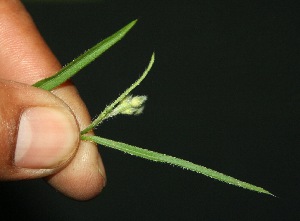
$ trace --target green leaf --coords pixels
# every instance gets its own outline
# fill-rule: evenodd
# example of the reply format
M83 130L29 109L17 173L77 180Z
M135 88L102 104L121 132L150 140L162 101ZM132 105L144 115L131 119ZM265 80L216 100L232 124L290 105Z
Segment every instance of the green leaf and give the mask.
M119 142L111 140L97 136L88 136L82 135L81 138L82 140L91 141L101 145L115 149L133 155L146 159L157 162L167 163L169 164L178 166L184 169L190 170L218 180L229 184L244 188L249 190L274 196L274 195L260 187L255 186L253 185L239 180L221 173L197 164L181 159L167 155L134 146Z
M91 48L71 62L65 66L58 72L54 75L50 77L37 82L33 86L44 89L49 91L53 89L63 83L74 75L93 61L103 53L124 37L131 28L136 24L137 20L134 20L124 27L109 37L105 39Z
M147 67L141 76L127 89L112 103L106 107L92 123L86 128L82 131L81 130L81 134L85 134L100 124L106 117L114 108L117 104L121 101L135 88L140 84L147 75L151 69L154 63L155 57L155 53L153 53L151 57L150 61Z

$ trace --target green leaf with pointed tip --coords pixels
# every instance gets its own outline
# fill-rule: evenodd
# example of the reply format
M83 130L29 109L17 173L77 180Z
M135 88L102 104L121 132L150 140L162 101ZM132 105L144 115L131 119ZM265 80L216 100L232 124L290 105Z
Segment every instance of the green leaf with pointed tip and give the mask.
M167 163L173 165L181 167L181 168L193 171L229 184L244 188L249 190L274 196L274 195L264 189L242 181L213 170L200 165L195 164L191 162L181 159L167 155L134 146L119 142L111 140L97 136L88 136L82 135L81 138L83 140L91 141L101 145L115 149L133 155L146 159L157 162Z
M40 81L36 82L33 86L49 91L60 85L70 78L97 58L98 57L107 50L124 37L132 27L136 24L137 20L134 20L124 27L109 37L105 39L91 48L71 62L65 66L58 72L54 75L48 78L46 78Z

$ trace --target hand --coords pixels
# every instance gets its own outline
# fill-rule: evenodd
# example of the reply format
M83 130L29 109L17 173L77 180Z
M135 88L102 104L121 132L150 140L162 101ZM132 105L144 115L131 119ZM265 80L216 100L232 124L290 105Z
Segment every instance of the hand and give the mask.
M84 104L73 85L69 82L50 92L30 86L37 81L50 76L57 72L61 67L59 63L43 40L26 10L19 0L0 0L0 133L0 180L18 180L44 177L52 186L66 195L75 199L82 200L90 199L98 194L104 186L106 181L104 167L96 146L88 142L81 142L78 133L90 123L90 117Z

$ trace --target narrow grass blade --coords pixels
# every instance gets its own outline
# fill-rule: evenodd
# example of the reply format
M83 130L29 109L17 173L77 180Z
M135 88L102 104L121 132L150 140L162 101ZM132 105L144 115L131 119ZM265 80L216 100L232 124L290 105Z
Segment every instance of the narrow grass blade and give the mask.
M83 140L91 141L104 146L108 147L139 157L153 161L165 163L178 166L184 169L190 170L218 180L226 183L247 189L253 191L266 194L274 196L271 193L264 189L245 182L239 180L208 168L193 163L188 161L167 155L145 149L119 142L100 137L96 136L86 136L82 135L81 138Z
M93 61L103 53L124 37L127 33L135 24L138 20L135 20L130 23L109 37L105 39L91 48L71 62L65 66L58 72L54 75L50 77L37 82L33 86L47 90L51 90L63 83L74 75Z
M149 63L143 74L127 89L111 104L105 108L93 122L86 128L82 131L81 130L81 134L85 134L100 124L105 118L114 108L117 104L121 101L135 88L140 84L147 75L151 69L154 63L155 57L155 53L152 54L152 55Z

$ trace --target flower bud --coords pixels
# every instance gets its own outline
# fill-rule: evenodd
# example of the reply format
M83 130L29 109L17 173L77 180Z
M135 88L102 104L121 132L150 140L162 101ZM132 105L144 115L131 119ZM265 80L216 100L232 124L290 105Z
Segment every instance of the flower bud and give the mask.
M128 95L118 104L106 118L106 119L117 115L119 114L132 115L138 115L142 113L144 108L144 104L147 99L147 96L136 96Z

